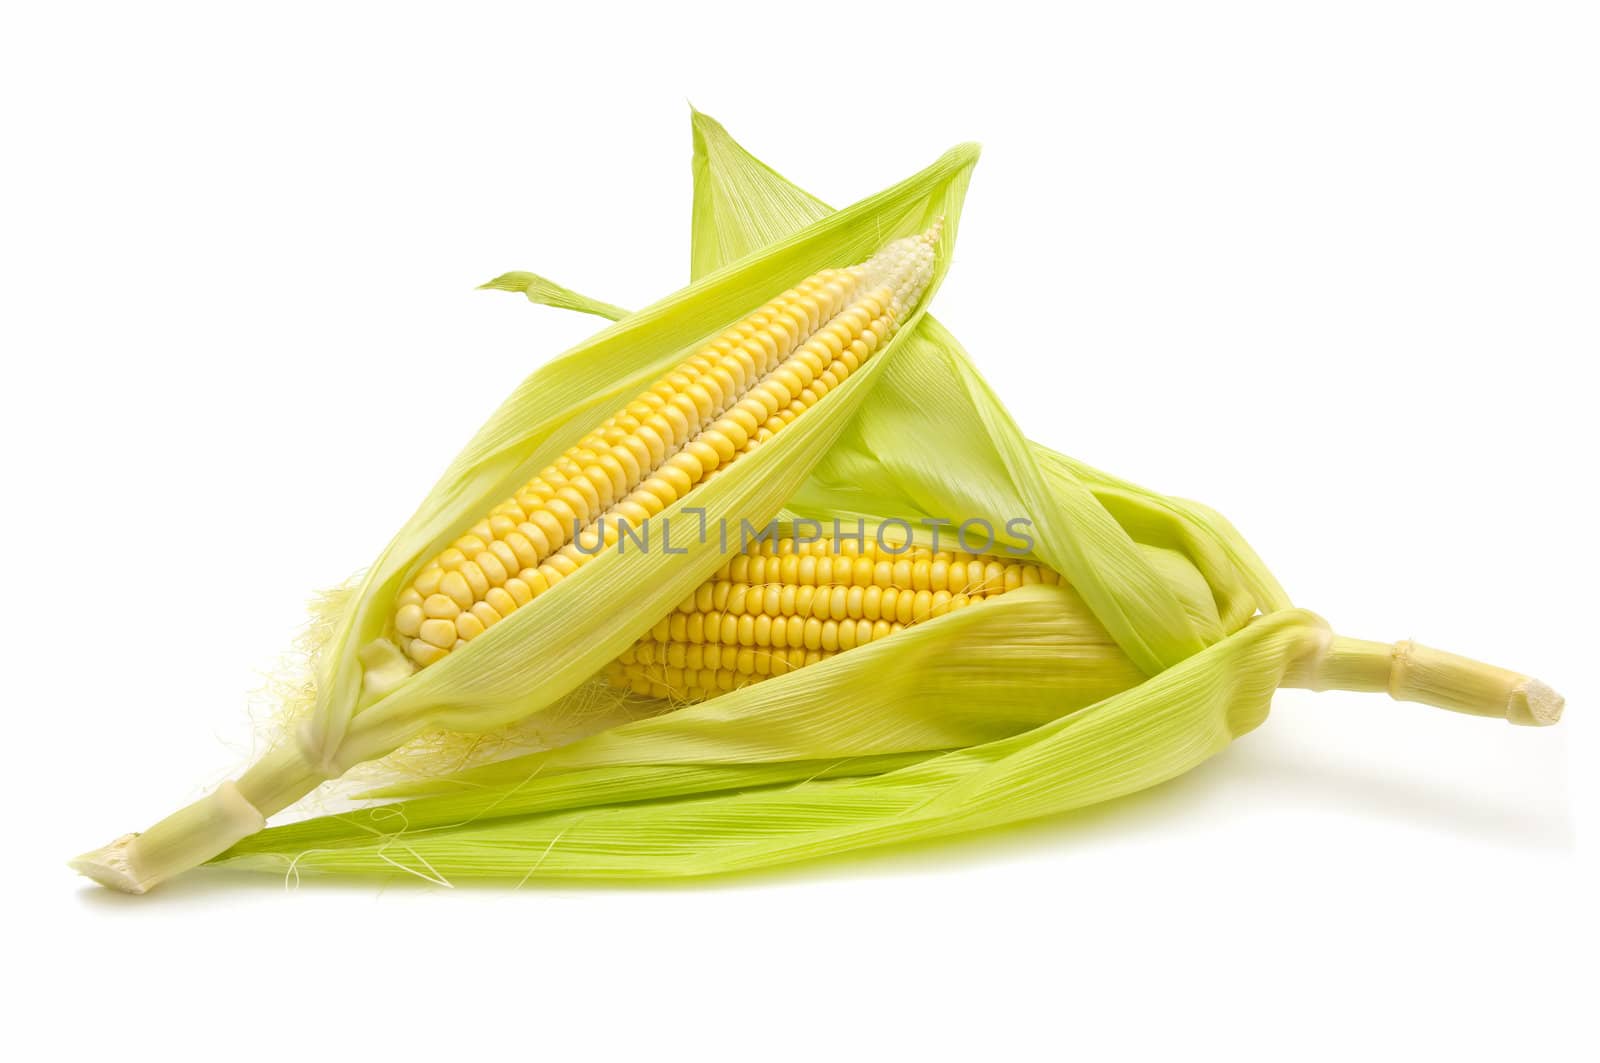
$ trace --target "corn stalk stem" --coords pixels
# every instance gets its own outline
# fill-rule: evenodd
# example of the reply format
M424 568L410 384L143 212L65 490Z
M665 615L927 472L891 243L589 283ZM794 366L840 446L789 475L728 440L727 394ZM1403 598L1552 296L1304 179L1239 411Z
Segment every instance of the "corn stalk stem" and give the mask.
M1387 692L1395 700L1416 702L1467 714L1505 719L1514 724L1540 727L1558 722L1565 700L1544 683L1521 674L1408 641L1391 644L1334 636L1323 644L1320 652L1302 658L1286 675L1282 686L1323 691Z
M72 860L69 866L104 886L139 895L168 878L208 861L240 840L265 828L267 818L294 803L325 780L312 768L295 743L287 743L269 752L235 782L226 782L205 797L167 817L143 833L126 835L106 846Z

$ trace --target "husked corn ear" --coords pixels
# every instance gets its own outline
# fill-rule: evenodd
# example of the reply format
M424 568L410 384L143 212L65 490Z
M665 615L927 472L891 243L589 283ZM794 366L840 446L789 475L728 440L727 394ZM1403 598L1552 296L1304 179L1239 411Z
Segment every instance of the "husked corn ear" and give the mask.
M606 669L608 682L639 694L693 700L779 675L893 634L909 626L1026 585L1060 583L1058 573L1037 564L920 547L895 551L847 539L806 542L783 539L762 543L735 557Z
M635 526L663 511L699 484L775 434L836 387L886 343L917 304L931 277L939 224L925 234L893 242L862 266L820 272L760 308L716 338L583 438L427 564L400 595L393 618L395 640L415 664L425 667L465 644L572 573L620 535L619 525Z

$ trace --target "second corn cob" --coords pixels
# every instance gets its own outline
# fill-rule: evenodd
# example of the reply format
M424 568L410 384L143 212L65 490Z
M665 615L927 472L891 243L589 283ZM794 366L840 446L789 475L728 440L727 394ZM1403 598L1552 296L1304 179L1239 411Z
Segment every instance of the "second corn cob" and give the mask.
M607 669L608 681L639 694L694 700L794 670L1022 586L1059 583L1059 576L1049 568L1027 561L867 540L821 538L811 541L784 538L762 542L734 558Z

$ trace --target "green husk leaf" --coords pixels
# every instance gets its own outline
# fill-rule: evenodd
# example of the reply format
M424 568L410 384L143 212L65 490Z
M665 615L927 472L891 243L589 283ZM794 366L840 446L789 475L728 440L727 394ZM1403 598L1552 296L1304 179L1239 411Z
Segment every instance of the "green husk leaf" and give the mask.
M418 833L457 829L464 824L521 817L557 811L647 801L733 790L747 790L818 779L879 774L925 760L931 753L750 764L631 765L562 771L535 764L501 784L483 785L464 779L432 796L398 805L379 805L270 828L239 843L230 851L230 858L250 853L270 853L362 845L384 837L413 839Z
M592 299L531 272L515 271L502 274L478 287L485 289L521 292L533 303L590 314L614 321L627 315L628 311L615 305Z
M1326 626L1308 612L1286 611L1267 617L1129 690L1014 736L927 758L909 766L859 777L819 778L793 785L673 800L620 803L539 814L470 820L439 830L398 830L323 849L304 844L288 833L252 850L238 849L218 861L224 866L304 874L376 874L409 872L439 883L473 879L653 879L743 871L860 848L932 838L1065 811L1121 796L1177 776L1211 756L1265 719L1273 693L1294 661L1327 638ZM405 817L410 803L391 807ZM926 624L929 631L952 617Z
M693 143L693 206L691 226L691 279L708 275L833 213L832 208L778 174L739 145L717 121L691 108L691 123Z
M1252 548L1225 519L1201 504L1164 496L1101 472L1022 437L953 336L928 314L917 328L917 342L847 430L788 505L795 514L812 519L1003 520L1040 510L1049 518L1086 521L1089 538L1073 579L1090 583L1090 596L1111 613L1111 626L1127 635L1123 645L1150 671L1162 664L1151 652L1163 647L1168 656L1197 648L1175 610L1095 504L1138 543L1180 546L1202 571L1217 597L1227 631L1234 630L1255 612L1291 608L1291 601ZM787 237L834 210L744 150L715 119L693 110L694 177L691 276L702 276ZM1166 646L1151 647L1117 620L1129 599L1139 621L1162 620ZM1055 506L1019 497L1018 480L1037 493L1042 473L1045 488L1060 495ZM1057 539L1062 554L1075 553L1073 539ZM926 418L925 408L941 410L938 419Z

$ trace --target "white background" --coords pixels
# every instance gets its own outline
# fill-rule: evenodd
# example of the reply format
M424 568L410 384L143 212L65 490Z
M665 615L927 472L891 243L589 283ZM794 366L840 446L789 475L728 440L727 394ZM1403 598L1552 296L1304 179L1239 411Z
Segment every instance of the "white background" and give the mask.
M1593 885L1579 878L1581 812L1595 797L1594 359L1597 353L1597 36L1582 4L1417 4L834 5L557 12L527 0L495 10L383 5L17 5L0 26L5 607L5 1040L35 1056L74 1049L122 1058L566 1058L612 1055L855 1058L868 1054L1114 1058L1579 1058L1592 1050ZM480 420L523 375L591 330L591 321L472 287L504 269L534 269L603 299L640 306L685 282L690 181L687 97L785 174L838 205L892 183L963 138L983 141L954 266L936 306L1032 436L1094 464L1229 513L1299 601L1356 637L1417 639L1540 675L1569 696L1568 721L1541 732L1358 695L1282 693L1266 726L1190 776L1132 800L990 837L684 889L458 890L198 876L136 901L74 879L63 858L148 823L238 768L252 741L247 694L293 635L308 595L369 561Z

